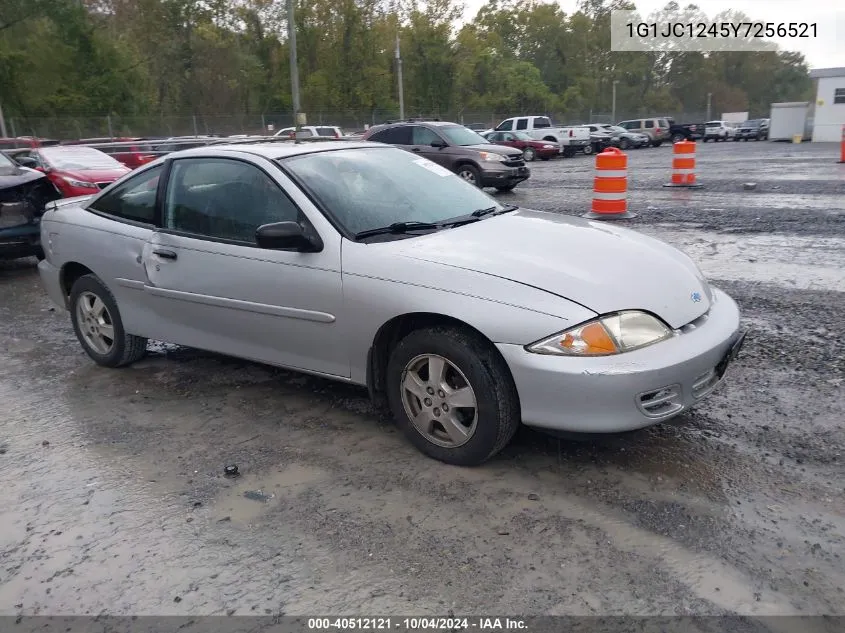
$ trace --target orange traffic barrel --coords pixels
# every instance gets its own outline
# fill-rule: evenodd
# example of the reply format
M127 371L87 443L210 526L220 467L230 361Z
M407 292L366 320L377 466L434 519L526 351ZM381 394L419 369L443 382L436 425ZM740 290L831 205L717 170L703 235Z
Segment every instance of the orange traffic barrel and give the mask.
M695 155L696 151L696 142L683 140L673 144L673 156L671 182L663 186L670 187L700 188L702 185L696 183L695 167L696 163Z
M595 163L594 182L591 211L582 216L591 219L623 219L636 217L635 213L627 212L627 155L617 148L608 148L596 155Z
M842 127L842 132L840 148L840 158L839 163L845 163L845 124Z

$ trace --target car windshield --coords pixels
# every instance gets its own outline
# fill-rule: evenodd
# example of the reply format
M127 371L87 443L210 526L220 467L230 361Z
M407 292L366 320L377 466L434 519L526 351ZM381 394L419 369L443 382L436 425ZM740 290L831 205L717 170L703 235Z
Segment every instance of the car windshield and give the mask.
M454 145L466 146L480 144L485 144L489 142L486 139L476 132L465 127L457 126L446 126L438 128L441 133Z
M608 124L607 129L615 133L620 133L629 132L626 129L619 126L613 126L609 125Z
M0 152L0 169L7 170L10 168L14 168L15 164L13 160L9 158L6 154Z
M490 196L438 164L400 149L390 147L348 149L310 153L282 159L281 163L345 230L353 234L398 223L422 222L435 223L460 216L465 216L479 209L505 210L504 206Z
M519 140L526 141L530 141L534 140L530 135L524 132L514 132L513 134L516 139Z
M759 121L761 120L749 120L744 123L743 122L743 126L752 127L759 127L761 122Z
M720 121L710 121L705 124L706 127L720 127L724 124Z
M70 170L98 170L125 169L124 165L108 155L96 149L87 147L52 147L50 148L42 148L40 152L45 161L51 166L57 169Z

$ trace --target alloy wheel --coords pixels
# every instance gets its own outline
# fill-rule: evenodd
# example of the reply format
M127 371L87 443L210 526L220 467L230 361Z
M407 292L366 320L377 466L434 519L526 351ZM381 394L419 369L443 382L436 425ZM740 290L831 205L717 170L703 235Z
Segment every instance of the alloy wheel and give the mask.
M434 354L422 354L409 361L403 371L400 386L402 404L409 419L417 431L431 443L447 448L457 448L470 440L476 431L478 420L478 409L475 393L462 371L448 359Z
M79 295L75 307L78 327L87 345L98 354L105 355L110 352L114 344L114 328L111 316L104 302L95 294L89 291L85 291Z

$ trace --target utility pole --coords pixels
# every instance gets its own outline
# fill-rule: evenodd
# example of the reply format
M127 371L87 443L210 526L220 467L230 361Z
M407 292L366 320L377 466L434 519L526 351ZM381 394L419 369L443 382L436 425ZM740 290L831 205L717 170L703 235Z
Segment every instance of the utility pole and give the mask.
M616 99L617 89L616 87L619 82L618 80L613 80L612 85L612 109L611 124L616 126Z
M0 104L0 135L4 138L8 138L8 137L4 115L3 116L2 104Z
M707 95L707 112L706 116L708 122L711 120L711 101L712 93L708 92Z
M288 38L290 62L292 101L294 117L294 124L296 127L295 137L297 141L301 126L299 121L300 107L299 81L298 72L295 20L294 11L294 0L287 0L288 28Z
M400 41L397 33L396 40L395 57L397 65L398 93L400 112L400 121L405 119L403 86L402 65L402 61L400 53Z

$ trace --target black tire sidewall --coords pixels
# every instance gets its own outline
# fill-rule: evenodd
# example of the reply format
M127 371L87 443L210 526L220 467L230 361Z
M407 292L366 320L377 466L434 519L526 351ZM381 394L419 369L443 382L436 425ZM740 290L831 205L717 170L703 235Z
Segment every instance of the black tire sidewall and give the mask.
M398 426L415 447L430 457L453 465L468 466L479 465L495 453L500 437L500 427L508 422L502 418L509 413L496 405L508 396L508 385L502 385L482 359L487 354L481 353L483 343L473 336L452 328L434 328L414 331L399 342L392 352L388 363L386 380L387 400ZM410 360L422 354L435 354L446 358L461 370L474 391L477 404L478 423L473 437L467 443L455 448L445 448L429 442L414 426L405 412L400 393L402 376L405 367ZM512 409L517 403L510 403Z
M124 355L126 343L125 332L119 310L112 294L98 278L92 275L86 275L79 278L73 285L70 293L69 302L72 324L76 335L83 349L97 364L109 367L117 367L121 365ZM86 291L95 294L105 305L111 318L114 331L114 343L109 353L105 355L100 354L90 348L82 335L77 318L77 302L81 294Z

